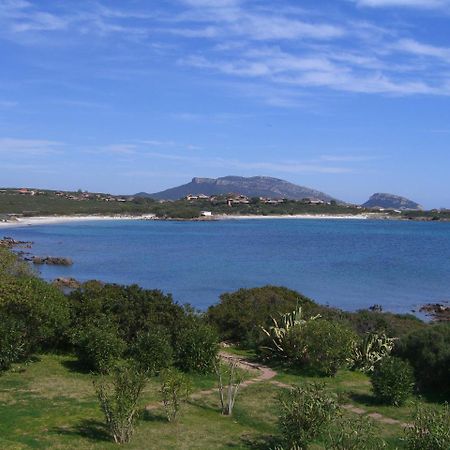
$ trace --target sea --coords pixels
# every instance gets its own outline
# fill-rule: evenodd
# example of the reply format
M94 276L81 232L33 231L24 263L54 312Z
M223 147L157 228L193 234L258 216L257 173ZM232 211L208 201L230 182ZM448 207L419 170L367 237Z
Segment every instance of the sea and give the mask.
M247 219L203 222L151 221L135 221L125 220L77 222L4 229L4 233L17 239L35 242L30 253L39 256L58 256L71 258L75 264L69 267L55 266L42 266L38 269L43 278L50 280L60 277L72 277L82 281L94 279L121 284L137 284L145 288L158 289L171 294L178 303L189 303L202 311L219 300L221 294L239 289L271 285L285 286L298 291L320 303L353 311L379 304L387 311L406 313L416 310L425 303L445 302L450 300L450 223L377 220Z

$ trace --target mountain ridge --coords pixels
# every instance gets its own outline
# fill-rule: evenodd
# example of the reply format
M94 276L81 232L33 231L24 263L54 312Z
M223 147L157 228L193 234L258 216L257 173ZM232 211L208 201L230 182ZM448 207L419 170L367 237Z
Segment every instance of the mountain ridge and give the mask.
M150 194L142 191L135 196L148 197L158 200L177 200L190 194L197 195L202 194L206 195L241 194L250 197L268 197L276 199L280 199L285 198L293 200L300 200L306 198L318 199L324 201L339 201L332 196L321 191L304 186L297 185L281 179L264 176L244 177L231 175L226 177L212 178L194 177L189 183Z
M387 193L374 193L365 203L361 205L366 208L382 208L387 209L410 210L423 210L423 207L419 204L405 197Z

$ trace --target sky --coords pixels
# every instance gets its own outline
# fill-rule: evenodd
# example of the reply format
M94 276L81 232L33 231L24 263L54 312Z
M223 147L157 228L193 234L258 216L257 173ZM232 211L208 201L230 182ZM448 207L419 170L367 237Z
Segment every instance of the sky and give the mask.
M188 182L195 176L203 177L267 175L315 188L348 202L362 203L376 191L407 196L429 208L450 207L450 0L122 0L100 1L0 0L0 185L6 187L35 187L55 189L75 189L126 194L142 191L154 192Z

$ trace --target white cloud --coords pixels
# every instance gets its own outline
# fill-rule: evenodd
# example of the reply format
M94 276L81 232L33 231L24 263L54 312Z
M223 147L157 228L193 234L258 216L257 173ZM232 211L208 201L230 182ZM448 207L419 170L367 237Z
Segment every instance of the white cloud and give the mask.
M360 6L371 7L375 8L380 7L407 7L411 8L432 9L436 9L450 6L450 0L353 0Z
M0 138L0 153L4 156L11 156L11 157L23 155L24 156L36 156L61 153L64 144L60 142L47 140L24 139L6 138Z
M444 47L440 47L422 43L412 39L402 39L393 45L393 48L405 52L410 53L414 55L421 56L425 56L437 58L441 59L447 62L450 62L450 48Z

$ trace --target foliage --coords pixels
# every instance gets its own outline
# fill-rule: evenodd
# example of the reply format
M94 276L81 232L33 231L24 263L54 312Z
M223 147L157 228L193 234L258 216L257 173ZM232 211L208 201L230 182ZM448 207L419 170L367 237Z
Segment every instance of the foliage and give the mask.
M142 332L138 334L136 339L131 346L130 353L131 356L136 362L142 371L149 375L157 375L162 369L167 368L172 364L172 357L173 351L170 341L170 337L167 330L161 327L156 327L148 331Z
M340 415L329 429L327 439L327 450L377 450L385 448L386 444L379 436L379 431L368 417L352 416L351 418Z
M338 369L346 365L356 338L355 334L346 326L337 322L333 322L326 320L314 320L309 322L302 328L301 335L302 342L306 349L302 364L311 371L320 375L332 376L336 374Z
M164 407L168 421L172 422L176 421L180 413L182 404L186 402L192 390L191 384L187 376L173 368L166 369L161 372L161 391Z
M440 411L433 408L417 404L412 426L405 429L405 440L407 449L412 450L448 450L450 447L450 407L446 403Z
M396 349L396 353L410 362L414 369L415 376L419 387L424 391L435 391L450 397L450 323L442 323L428 326L424 329L418 330L401 339Z
M266 286L252 289L240 289L234 292L221 295L219 303L209 308L207 314L208 320L216 326L222 339L240 343L245 346L255 346L259 344L263 335L260 327L269 328L272 324L272 317L293 311L297 305L301 305L304 313L309 314L309 309L315 304L311 300L292 290L282 287Z
M218 377L218 384L221 406L222 414L231 416L232 414L239 388L243 378L237 370L237 361L231 361L225 366L223 366L218 363L216 365L216 373ZM226 390L226 396L224 395Z
M294 361L302 358L306 349L300 339L295 338L300 335L301 328L307 323L307 319L303 319L302 307L298 305L295 310L284 314L280 314L279 324L275 318L272 318L273 324L268 330L261 326L262 331L270 338L270 346L261 346L261 350L266 353L268 357L274 357ZM320 315L315 315L308 320L314 320L320 317Z
M60 346L69 323L69 309L67 299L58 289L38 278L28 277L4 277L0 283L0 313L16 319L24 324L24 330L26 334L24 338L28 344L30 351L35 351L42 348L48 349Z
M381 403L397 406L401 406L412 393L414 385L414 379L412 367L408 362L396 357L385 357L377 364L374 371L371 376L372 387L375 398Z
M106 318L93 323L89 323L73 332L72 339L80 362L83 367L96 372L108 372L122 356L126 348L125 342L119 337L117 327Z
M282 392L279 396L279 428L283 440L286 445L291 446L297 445L301 448L306 448L309 443L320 434L323 429L330 423L334 415L338 409L337 401L327 392L322 384L312 383L294 387L287 391Z
M218 339L215 330L201 318L194 315L189 315L180 325L175 338L174 348L175 354L175 359L177 367L186 372L209 373L213 371L218 352Z
M11 364L19 360L23 357L27 355L29 351L25 328L23 322L19 322L16 318L4 314L0 314L0 372L8 369Z
M383 358L389 356L394 346L395 340L386 336L384 333L380 334L374 333L368 333L358 342L355 341L350 359L351 368L366 373L373 373L376 364Z
M134 431L134 427L138 416L138 404L141 394L146 382L146 376L129 363L115 367L111 381L104 376L94 382L95 387L101 408L105 416L107 426L115 442L120 444L129 442Z

